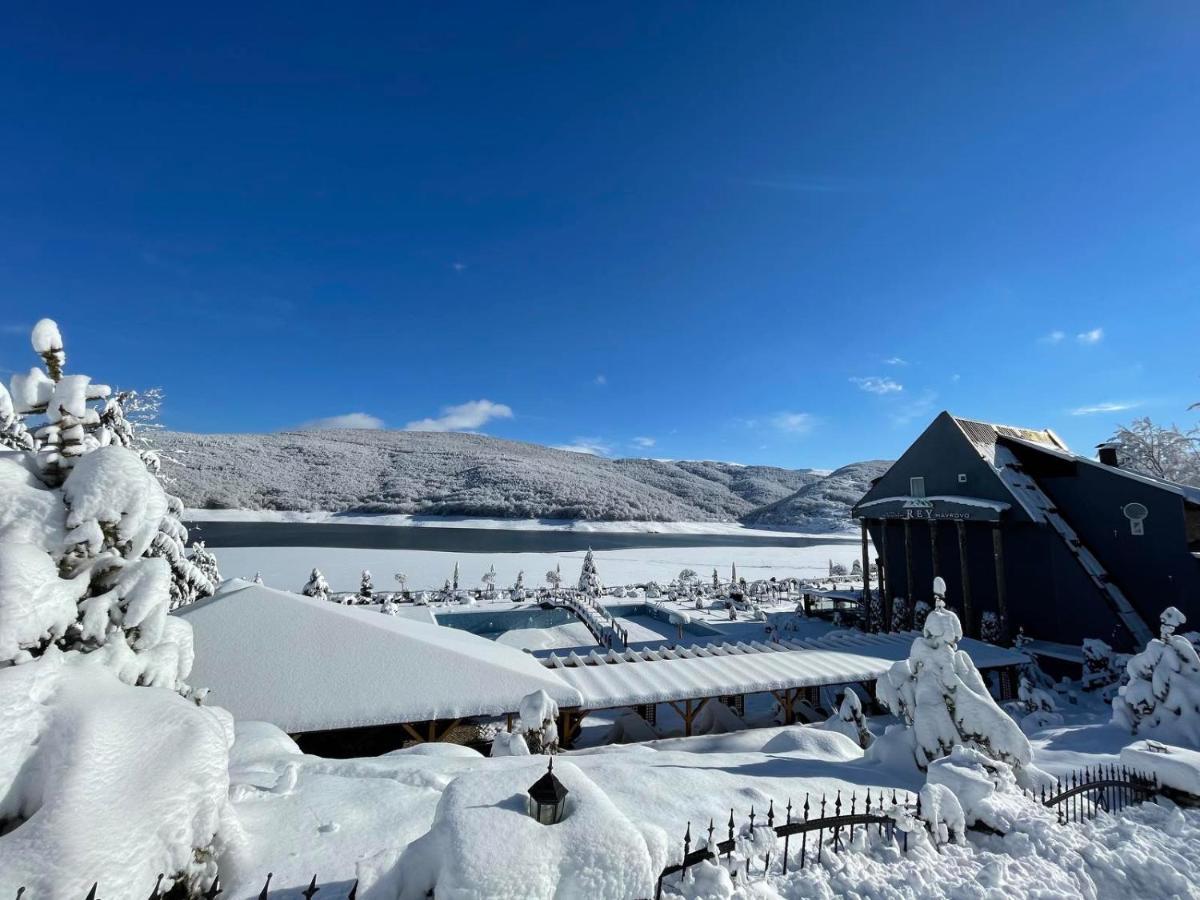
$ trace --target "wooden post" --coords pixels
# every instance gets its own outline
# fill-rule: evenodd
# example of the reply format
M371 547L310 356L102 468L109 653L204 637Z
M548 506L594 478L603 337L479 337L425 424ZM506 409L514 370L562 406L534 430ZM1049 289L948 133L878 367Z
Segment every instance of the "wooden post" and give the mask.
M931 518L929 521L932 567L932 573L935 578L940 576L941 572L940 570L938 548L938 524L936 520Z
M977 636L977 630L974 621L970 584L969 568L966 539L966 522L960 519L956 521L961 582L964 630L967 635L973 637Z
M995 563L998 613L1000 621L1000 640L1006 640L1008 635L1008 616L1006 592L1006 579L1002 532L999 523L993 525L992 531L993 549Z
M892 612L892 595L893 585L888 560L887 537L889 520L885 518L880 520L881 538L880 571L880 584L883 597L883 615L884 621L881 625L881 632L891 632Z
M913 627L915 596L911 536L911 520L906 518L904 522L904 544L906 571L906 588L907 592L906 603L906 626L910 631Z
M863 613L865 629L868 632L872 631L871 610L871 581L869 571L869 539L867 519L863 517L860 521L861 525L861 562L863 581Z

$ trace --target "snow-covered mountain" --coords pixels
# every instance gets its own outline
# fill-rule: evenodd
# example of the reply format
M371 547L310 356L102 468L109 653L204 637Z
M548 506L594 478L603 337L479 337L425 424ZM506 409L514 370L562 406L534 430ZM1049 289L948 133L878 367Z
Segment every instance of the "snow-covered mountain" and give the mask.
M211 435L166 432L158 437L171 487L190 508L382 512L407 514L600 520L733 521L789 499L847 470L827 475L812 471L725 463L603 458L473 434L360 430ZM821 510L822 528L845 529L848 501L837 510L838 498L853 491L853 482L843 477ZM792 524L777 516L772 525Z
M841 530L851 526L848 509L864 495L872 480L881 476L891 465L890 461L875 460L852 463L803 486L793 494L751 512L740 518L745 524L762 528L781 527L797 527L810 531Z

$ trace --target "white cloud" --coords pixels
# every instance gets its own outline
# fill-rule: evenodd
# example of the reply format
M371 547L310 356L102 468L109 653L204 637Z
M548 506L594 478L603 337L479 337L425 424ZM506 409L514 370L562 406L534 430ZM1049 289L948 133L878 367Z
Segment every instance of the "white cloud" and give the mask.
M460 261L456 261L452 263L452 268L457 272L462 272L467 269L467 265Z
M771 424L778 430L793 434L806 434L812 430L814 423L813 417L809 413L781 412L771 418Z
M509 419L513 417L512 409L504 404L494 403L486 398L441 408L441 416L413 421L405 425L405 431L423 431L434 432L467 431L479 428L493 419Z
M1079 407L1071 410L1070 414L1074 416L1082 416L1098 414L1122 412L1135 408L1141 404L1137 402L1104 402L1088 406Z
M578 437L568 444L553 445L552 449L597 456L608 456L612 450L611 445L598 438Z
M957 373L952 374L950 379L952 383L958 383L961 379L961 374Z
M322 418L304 423L299 427L303 430L361 429L379 430L385 427L384 421L378 417L362 412L354 412L345 414Z
M1054 330L1038 339L1041 343L1050 344L1057 344L1062 342L1066 336L1065 332L1058 330Z
M656 445L656 439L652 437L639 436L632 439L632 443L639 448L649 448Z
M1079 343L1090 345L1099 343L1104 338L1104 332L1101 327L1097 327L1088 331L1082 332L1076 335L1076 339Z
M607 379L605 374L601 373L595 376L592 383L598 386L603 386L607 385Z
M864 391L881 395L903 391L903 385L889 378L874 376L854 377L849 380Z
M893 356L885 360L885 364L895 366L908 366L908 361L901 357L897 356Z

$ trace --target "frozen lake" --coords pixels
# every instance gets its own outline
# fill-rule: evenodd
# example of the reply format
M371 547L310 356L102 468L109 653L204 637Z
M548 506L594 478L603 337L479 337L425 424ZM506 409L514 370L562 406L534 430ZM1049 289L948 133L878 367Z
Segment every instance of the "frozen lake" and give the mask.
M352 523L251 521L190 521L185 523L195 539L204 540L210 548L278 547L320 547L354 549L405 550L468 553L565 553L590 549L602 551L667 548L766 547L803 549L831 545L857 545L856 537L843 534L820 536L776 534L728 534L538 530L517 528L489 528L421 526L417 527Z

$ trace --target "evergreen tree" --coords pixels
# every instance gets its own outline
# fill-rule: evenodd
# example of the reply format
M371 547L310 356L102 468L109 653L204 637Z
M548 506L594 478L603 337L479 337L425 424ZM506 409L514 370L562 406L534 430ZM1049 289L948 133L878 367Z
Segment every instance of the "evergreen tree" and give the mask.
M399 585L401 595L404 595L408 578L405 573L394 573L394 579Z
M1186 617L1176 607L1169 607L1160 616L1160 637L1151 640L1143 651L1130 658L1127 664L1128 682L1113 700L1112 723L1127 728L1133 734L1153 735L1167 741L1200 748L1200 657L1191 642L1183 635L1176 634L1178 627L1186 622Z
M456 560L454 567L452 581L452 588L456 593L459 589L459 565Z
M0 450L31 451L35 450L35 443L33 435L29 433L22 419L17 413L11 397L4 385L0 383Z
M215 555L207 549L205 542L197 541L191 545L190 555L191 561L196 567L208 580L215 590L223 580L220 574L217 561Z
M712 586L715 591L719 591L720 587L720 583L718 571L714 567L712 577Z
M594 559L593 551L589 548L584 559L578 584L578 589L588 595L593 596L599 595L602 591L602 587Z
M260 572L256 572L253 578L253 583L261 585L265 584L263 577Z
M986 611L982 613L980 625L980 639L985 642L990 643L998 643L1001 639L1001 633L999 617L994 611Z
M318 568L314 567L311 572L309 580L304 586L301 591L302 595L322 600L329 600L330 588L325 578Z
M359 602L364 603L370 603L373 599L374 594L373 589L372 576L369 570L364 569L361 574L360 583L360 588L358 594Z

